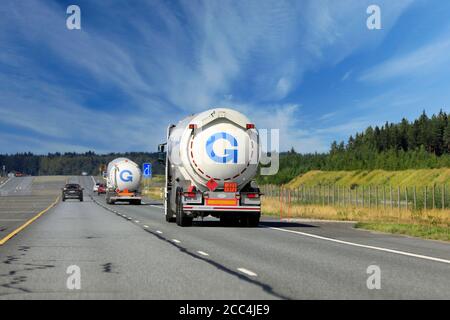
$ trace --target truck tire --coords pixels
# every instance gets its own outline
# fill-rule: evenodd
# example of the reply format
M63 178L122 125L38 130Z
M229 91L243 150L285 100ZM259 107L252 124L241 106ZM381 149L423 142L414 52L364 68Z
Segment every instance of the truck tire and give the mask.
M191 226L192 224L192 218L186 216L183 210L183 205L181 196L182 194L182 188L177 188L176 201L176 221L177 225L182 227Z
M80 197L79 200L81 202L83 202L83 197Z
M62 201L65 202L66 198L64 197L62 197Z
M165 216L166 222L172 223L176 221L175 217L174 219L173 217L172 210L171 212L170 208L168 208L168 212Z
M258 214L252 214L248 216L248 222L247 220L248 226L249 227L258 227L260 220L260 213L256 213Z
M254 214L256 213L251 213L241 216L240 221L240 226L243 227L256 227L259 225L260 217L260 213Z
M165 218L166 222L171 223L176 222L176 218L173 217L173 212L171 207L170 206L169 196L167 194L165 201L165 205L167 209L166 208L167 215L166 213Z
M222 214L220 217L220 221L221 225L228 227L232 226L236 226L237 225L239 221L239 217L234 216L230 216L226 214Z

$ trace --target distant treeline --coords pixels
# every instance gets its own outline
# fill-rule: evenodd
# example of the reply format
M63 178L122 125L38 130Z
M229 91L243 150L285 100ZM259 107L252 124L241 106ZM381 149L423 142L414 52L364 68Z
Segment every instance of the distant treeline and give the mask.
M410 122L404 118L399 124L387 123L380 127L369 127L363 132L349 137L347 142L333 142L329 153L317 154L297 154L294 149L289 152L280 155L280 169L277 175L273 176L258 177L259 182L264 183L281 184L286 183L295 177L310 170L371 170L376 169L393 170L418 169L450 167L450 114L440 110L439 114L428 117L424 111L417 120Z
M310 170L371 170L375 169L394 170L435 168L450 167L450 114L442 111L435 115L428 117L424 111L419 118L412 122L404 119L399 123L387 123L380 127L368 127L365 131L349 137L347 142L332 142L329 153L301 154L296 153L294 149L280 155L280 169L277 175L271 176L258 177L259 182L263 183L280 184L286 183L295 177ZM8 171L16 171L36 175L77 175L84 171L90 174L97 174L100 165L105 164L118 157L127 157L140 165L145 162L153 162L154 174L164 174L164 167L157 162L157 154L140 152L126 153L113 153L100 155L90 152L81 154L75 153L36 155L29 153L10 155L0 155L0 165L6 165Z
M0 155L0 173L4 164L8 173L13 171L31 175L79 175L83 172L93 175L99 174L99 169L102 164L106 165L112 160L119 157L126 157L140 165L145 162L153 163L153 174L162 174L165 168L157 162L157 153L137 152L121 153L97 154L91 151L85 153L50 153L46 155L35 155L31 153L21 153L9 155Z

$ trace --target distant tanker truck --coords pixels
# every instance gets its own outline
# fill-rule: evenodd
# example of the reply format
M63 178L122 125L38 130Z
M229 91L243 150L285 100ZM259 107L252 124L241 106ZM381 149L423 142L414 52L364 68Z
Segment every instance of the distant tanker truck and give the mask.
M138 205L141 205L140 186L141 178L142 176L141 171L138 165L132 161L126 158L118 158L108 163L106 174L106 184L107 188L106 193L106 202L109 204L114 204L118 201L123 201Z
M234 110L226 108L215 108L186 118L175 125L170 125L167 130L167 142L158 146L159 158L166 163L165 206L165 216L167 222L176 222L180 226L190 226L194 218L211 215L220 219L222 223L253 227L258 226L261 210L260 191L253 179L256 174L260 155L258 131L246 116Z

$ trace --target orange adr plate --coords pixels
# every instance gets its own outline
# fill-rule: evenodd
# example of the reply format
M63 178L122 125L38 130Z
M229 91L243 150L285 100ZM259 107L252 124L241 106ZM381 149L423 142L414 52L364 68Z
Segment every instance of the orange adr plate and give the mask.
M206 199L206 205L213 205L218 206L216 205L231 206L237 206L237 199Z

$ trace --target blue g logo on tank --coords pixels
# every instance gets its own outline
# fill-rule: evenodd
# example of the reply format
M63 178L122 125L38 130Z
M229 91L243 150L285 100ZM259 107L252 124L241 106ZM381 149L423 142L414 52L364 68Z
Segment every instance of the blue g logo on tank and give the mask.
M221 132L213 135L207 140L206 145L206 152L209 157L214 161L218 163L229 163L227 162L238 163L238 149L237 151L238 144L236 138L229 134L225 132ZM231 146L235 148L230 149L224 148L222 155L217 155L214 151L214 143L220 140L224 140L228 141Z
M124 170L122 171L121 172L119 176L120 178L123 182L132 182L133 180L132 172L128 170Z

